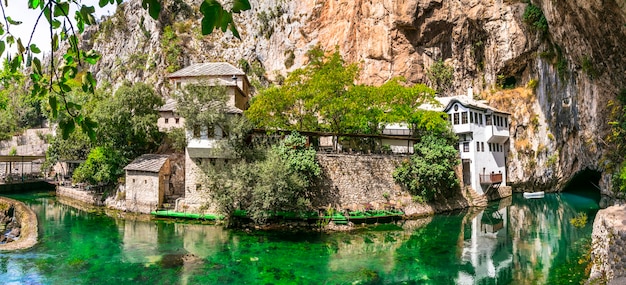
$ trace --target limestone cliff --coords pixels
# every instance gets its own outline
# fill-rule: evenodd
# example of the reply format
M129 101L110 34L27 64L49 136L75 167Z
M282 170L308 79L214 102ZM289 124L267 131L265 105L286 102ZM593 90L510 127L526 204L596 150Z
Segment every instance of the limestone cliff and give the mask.
M509 147L511 151L508 159L511 182L542 186L556 190L577 172L588 168L604 173L603 155L608 149L602 140L608 132L609 108L607 103L626 85L626 0L583 0L561 1L533 0L533 5L540 8L547 20L548 27L545 32L535 31L522 19L529 3L517 0L304 0L300 1L278 0L251 1L253 8L236 17L242 40L220 32L204 37L200 35L196 9L199 2L188 4L182 0L164 0L164 10L158 21L153 21L141 7L138 0L125 1L113 17L101 21L100 26L85 33L85 42L104 55L95 68L98 80L116 82L121 79L152 82L168 95L164 75L191 62L225 60L239 66L252 75L257 85L267 79L278 81L289 72L305 64L307 50L316 45L333 50L336 46L346 59L361 65L360 82L378 85L395 76L404 76L413 83L428 82L425 73L434 61L442 59L454 67L453 93L462 94L470 86L496 106L512 113L512 137ZM604 189L610 188L608 174L602 179ZM519 88L501 90L503 86Z

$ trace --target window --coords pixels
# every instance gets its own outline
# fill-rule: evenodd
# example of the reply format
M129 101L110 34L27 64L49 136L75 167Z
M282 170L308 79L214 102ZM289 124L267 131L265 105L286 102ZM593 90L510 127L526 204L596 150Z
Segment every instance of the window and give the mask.
M483 122L483 114L479 114L479 124L481 124L482 126Z
M212 125L207 125L207 137L209 138L213 138L215 135L215 131Z
M476 142L476 151L479 152L480 150L480 142Z
M470 123L474 123L474 113L472 112L470 112Z
M468 122L468 112L464 112L462 113L461 114L461 120L462 124L467 124Z
M147 180L144 180L144 184L147 184Z
M200 127L196 125L197 126L193 126L193 137L195 138L199 138L200 136Z
M492 144L490 143L488 143L490 153L491 152L493 151L492 148Z
M464 142L463 145L463 152L469 152L469 142Z
M165 120L165 124L168 124L169 120L169 118L165 118L164 122Z
M486 115L486 125L492 125L492 119L491 115Z
M180 120L180 118L175 118L175 123L178 124L179 124Z
M485 150L484 146L484 142L481 142L481 151L484 152Z
M459 113L454 113L454 125L458 125L459 123Z
M135 183L135 179L133 177L132 182L133 183Z

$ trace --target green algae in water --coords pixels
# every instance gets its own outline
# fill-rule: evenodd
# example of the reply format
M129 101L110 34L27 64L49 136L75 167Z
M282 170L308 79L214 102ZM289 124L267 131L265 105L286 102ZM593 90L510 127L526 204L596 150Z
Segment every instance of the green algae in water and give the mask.
M466 211L393 224L375 226L348 233L290 232L248 232L189 222L118 220L99 214L89 213L61 204L52 197L17 197L29 204L40 217L41 242L31 250L11 253L0 253L0 278L7 284L378 284L559 284L560 280L577 283L584 277L577 262L586 252L583 245L590 239L591 223L580 229L571 226L569 219L584 210L592 221L597 210L593 203L575 196L550 194L544 199L530 201L517 196L510 200L492 204L486 211Z

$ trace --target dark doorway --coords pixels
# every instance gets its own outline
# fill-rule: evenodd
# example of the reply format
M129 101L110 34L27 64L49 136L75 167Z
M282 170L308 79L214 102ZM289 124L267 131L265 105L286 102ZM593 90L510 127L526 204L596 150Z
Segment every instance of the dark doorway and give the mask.
M599 182L601 178L601 172L596 170L592 170L587 168L575 174L566 184L562 190L562 192L565 192L587 197L599 201L601 197Z
M465 159L462 161L463 175L463 184L467 186L471 185L471 180L470 161Z

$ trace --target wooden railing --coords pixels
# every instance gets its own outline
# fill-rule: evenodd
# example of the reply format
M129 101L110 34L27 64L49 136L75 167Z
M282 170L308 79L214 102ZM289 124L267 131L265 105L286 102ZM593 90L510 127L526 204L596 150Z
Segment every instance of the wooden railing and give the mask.
M480 183L483 184L489 184L502 183L503 177L501 173L493 173L491 174L481 174L480 177Z

